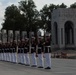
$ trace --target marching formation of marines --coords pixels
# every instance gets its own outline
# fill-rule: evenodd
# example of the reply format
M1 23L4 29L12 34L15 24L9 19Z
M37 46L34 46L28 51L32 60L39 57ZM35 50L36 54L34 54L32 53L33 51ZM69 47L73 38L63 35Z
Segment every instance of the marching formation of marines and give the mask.
M6 30L2 30L0 33L0 61L5 61L14 63L23 64L27 66L36 67L40 68L51 69L51 41L50 34L46 32L45 37L45 38L42 37L40 32L38 32L36 38L34 32L30 32L29 35L30 36L28 36L26 31L22 31L20 36L20 32L19 31L15 31L14 34L12 30L10 30L7 32Z

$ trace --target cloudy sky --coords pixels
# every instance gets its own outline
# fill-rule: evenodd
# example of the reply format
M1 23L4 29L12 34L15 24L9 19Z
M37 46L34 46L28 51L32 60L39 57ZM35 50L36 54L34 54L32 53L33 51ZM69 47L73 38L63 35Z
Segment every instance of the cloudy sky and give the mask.
M75 1L76 3L76 0L34 0L34 1L36 5L38 10L40 10L45 4L49 4L48 5L52 3L54 4L58 4L65 3L68 7L71 3L72 5ZM18 5L18 2L22 0L0 0L0 30L1 28L1 23L3 22L5 9L6 7L12 4Z

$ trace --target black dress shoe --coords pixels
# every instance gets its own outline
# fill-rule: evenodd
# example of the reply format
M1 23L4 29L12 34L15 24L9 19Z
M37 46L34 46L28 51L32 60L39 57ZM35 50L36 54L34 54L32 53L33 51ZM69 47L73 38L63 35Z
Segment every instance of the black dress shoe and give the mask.
M20 62L17 64L22 64Z
M46 67L45 69L52 69L50 67Z
M37 67L40 68L44 68L41 66Z
M32 65L31 67L38 67L36 65Z

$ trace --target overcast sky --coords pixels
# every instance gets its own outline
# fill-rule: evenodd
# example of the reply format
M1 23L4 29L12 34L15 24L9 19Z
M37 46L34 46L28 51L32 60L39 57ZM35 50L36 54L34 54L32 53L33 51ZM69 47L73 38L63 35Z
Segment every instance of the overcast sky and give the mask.
M74 3L75 1L76 3L76 0L32 0L35 2L35 6L36 5L38 10L40 10L45 4L49 4L48 5L52 3L57 5L58 4L64 3L65 4L68 6ZM3 22L5 9L6 7L12 4L18 5L18 2L22 0L0 0L0 30L1 28L1 23Z

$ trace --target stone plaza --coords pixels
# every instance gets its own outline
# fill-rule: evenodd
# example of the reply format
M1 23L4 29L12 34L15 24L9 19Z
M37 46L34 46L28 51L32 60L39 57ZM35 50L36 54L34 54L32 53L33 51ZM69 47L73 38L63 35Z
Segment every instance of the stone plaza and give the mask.
M37 68L29 67L31 66L28 67L24 65L10 63L8 62L4 62L0 61L0 75L76 75L76 60L72 59L62 59L52 58L52 69L50 70L41 69Z

